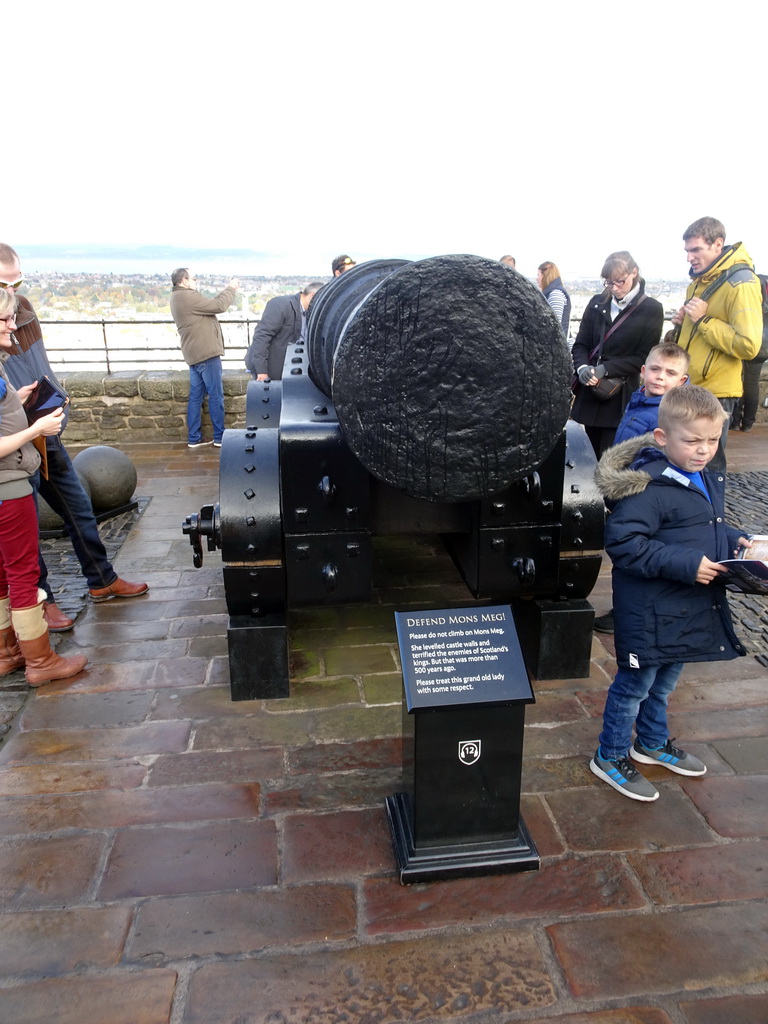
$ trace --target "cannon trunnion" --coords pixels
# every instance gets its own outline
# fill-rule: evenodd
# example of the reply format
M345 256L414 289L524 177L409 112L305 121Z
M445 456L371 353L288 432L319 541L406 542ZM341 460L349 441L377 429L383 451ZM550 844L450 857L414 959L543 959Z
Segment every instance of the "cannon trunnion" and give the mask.
M399 532L440 534L474 597L512 604L529 670L539 678L578 677L588 673L593 611L587 601L601 564L603 505L592 481L594 455L582 427L568 422L569 357L556 321L539 292L517 273L480 257L455 256L417 262L375 261L351 269L318 292L311 306L306 339L288 349L282 381L251 382L246 398L246 430L225 430L221 451L219 502L187 517L183 529L193 546L195 565L202 564L202 543L221 553L229 619L228 638L232 699L237 700L289 696L287 609L302 605L364 601L371 598L374 536Z

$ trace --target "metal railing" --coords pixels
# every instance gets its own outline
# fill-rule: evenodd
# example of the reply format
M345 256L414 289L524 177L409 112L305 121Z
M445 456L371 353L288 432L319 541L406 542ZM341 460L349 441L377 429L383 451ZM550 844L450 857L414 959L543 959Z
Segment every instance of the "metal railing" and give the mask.
M40 320L45 329L46 350L53 365L60 370L91 370L105 367L108 375L119 369L183 369L187 365L181 355L176 327L173 319L142 319ZM253 330L261 320L257 318L217 318L224 329L225 349L222 363L225 368L245 371L244 358L252 337ZM158 344L158 340L141 345L135 341L135 330L147 327L163 329L166 344ZM80 339L65 338L61 328L70 329L76 327L87 328L87 332L99 339L99 343L87 345ZM581 317L575 316L571 319L569 347L577 332ZM133 334L116 342L114 333L121 328L135 329Z
M45 334L45 346L51 363L59 370L93 370L105 367L108 375L120 369L183 369L187 365L181 356L176 325L172 319L117 319L53 320L41 319ZM224 329L225 351L222 362L226 368L241 369L245 372L244 359L254 329L260 318L217 319ZM145 345L140 342L141 328L161 328L164 336L150 343L148 337L144 337ZM85 328L78 337L72 338L70 328ZM121 327L135 330L123 331L123 337L115 337Z

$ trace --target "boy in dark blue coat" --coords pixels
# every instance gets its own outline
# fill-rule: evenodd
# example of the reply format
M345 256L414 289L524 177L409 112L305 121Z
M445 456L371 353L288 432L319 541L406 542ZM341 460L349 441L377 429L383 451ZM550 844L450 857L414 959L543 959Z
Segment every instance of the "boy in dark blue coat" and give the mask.
M627 405L615 435L614 444L620 443L631 438L653 431L658 425L658 408L664 394L672 388L685 384L688 380L689 354L675 343L663 342L651 349L641 370L642 386L633 393Z
M746 654L734 632L724 587L712 582L726 569L717 563L752 545L742 533L724 524L724 473L705 470L716 453L725 415L717 398L699 386L669 389L659 405L659 426L652 432L606 450L595 478L612 510L606 525L605 549L612 559L617 673L607 695L599 746L589 765L594 774L627 797L644 802L658 799L658 792L631 763L658 764L685 776L702 776L707 770L701 761L671 744L667 723L667 703L686 662L725 660ZM637 735L632 745L633 725Z
M690 358L687 352L675 343L663 342L650 350L641 371L643 385L632 394L615 434L614 444L651 432L658 426L658 408L664 394L670 389L687 383ZM598 633L614 633L614 618L612 609L605 614L595 618L593 627Z

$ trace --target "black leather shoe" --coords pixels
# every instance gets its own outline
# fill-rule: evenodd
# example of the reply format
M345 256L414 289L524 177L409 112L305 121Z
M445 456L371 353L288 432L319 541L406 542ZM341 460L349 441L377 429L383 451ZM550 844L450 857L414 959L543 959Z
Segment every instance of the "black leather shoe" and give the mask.
M609 634L614 634L614 621L613 612L612 608L609 612L602 616L596 617L594 621L593 629L598 632Z

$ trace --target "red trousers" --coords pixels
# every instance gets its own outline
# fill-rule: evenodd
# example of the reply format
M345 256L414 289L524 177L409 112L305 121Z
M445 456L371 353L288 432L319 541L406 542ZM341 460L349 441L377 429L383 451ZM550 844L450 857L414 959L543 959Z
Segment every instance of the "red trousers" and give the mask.
M10 597L11 609L27 608L38 604L37 591L39 572L39 543L38 522L34 499L31 494L21 498L0 501L0 599Z

